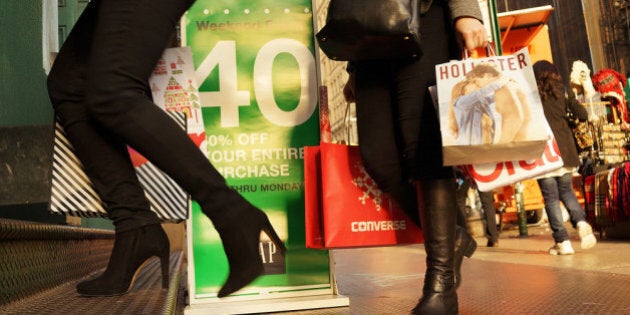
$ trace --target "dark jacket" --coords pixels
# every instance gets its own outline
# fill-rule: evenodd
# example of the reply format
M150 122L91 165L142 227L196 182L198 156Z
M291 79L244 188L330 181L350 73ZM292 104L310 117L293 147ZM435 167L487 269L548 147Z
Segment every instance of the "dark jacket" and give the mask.
M472 17L477 19L483 22L483 17L477 0L421 0L420 2L421 14L427 12L433 3L444 3L448 4L449 10L451 14L451 18L453 22L461 17Z
M579 157L572 130L569 125L566 115L566 110L567 106L571 109L575 116L581 121L586 121L588 118L588 112L573 96L567 99L563 98L550 98L542 102L543 106L544 114L551 128L560 151L565 167L578 167L580 163Z

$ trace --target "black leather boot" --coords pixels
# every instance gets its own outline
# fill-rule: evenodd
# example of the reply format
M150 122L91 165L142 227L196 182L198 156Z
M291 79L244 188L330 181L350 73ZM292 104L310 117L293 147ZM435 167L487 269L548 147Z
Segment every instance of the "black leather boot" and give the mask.
M260 233L264 230L283 256L286 252L286 248L278 235L273 228L266 214L252 205L235 191L231 189L227 189L221 192L220 202L207 204L201 204L202 210L211 220L219 233L229 265L230 272L225 283L218 293L218 297L225 297L243 288L263 273L263 263L259 251ZM221 209L229 205L227 209Z
M466 229L458 225L456 227L455 247L454 262L454 267L455 282L456 288L459 288L461 281L461 267L464 256L471 258L477 248L477 244L473 237L470 235Z
M455 245L455 233L457 209L455 202L455 182L451 179L440 179L438 180L425 180L419 185L422 204L420 212L426 255L426 271L422 297L411 313L416 314L429 314L433 315L448 314L458 314L458 304L456 291L454 267Z
M465 219L461 216L458 215L456 228L455 233L455 245L454 268L455 280L456 288L459 288L461 281L461 267L464 256L470 258L474 253L477 247L477 243L473 237L469 234L467 229L465 228L466 224ZM458 210L462 209L461 205L458 205ZM457 199L458 203L460 200L458 197ZM456 194L460 193L459 189Z
M168 288L169 260L169 241L167 236L160 224L152 224L128 231L116 234L113 248L107 268L101 275L94 279L79 283L76 288L78 293L85 296L109 296L126 294L132 286L136 274L147 260L154 256L159 257L161 262L162 282L163 288Z

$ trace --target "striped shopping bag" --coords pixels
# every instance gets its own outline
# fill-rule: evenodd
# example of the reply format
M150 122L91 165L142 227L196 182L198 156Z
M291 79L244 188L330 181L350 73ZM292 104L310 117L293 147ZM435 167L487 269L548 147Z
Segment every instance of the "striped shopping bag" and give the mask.
M74 149L67 138L62 126L56 121L54 131L50 211L53 213L84 217L108 217L99 196L95 191L91 182L85 173L82 164L76 156ZM163 222L179 222L187 219L190 200L189 195L169 177L148 161L135 167L138 178L144 189L151 208ZM182 112L167 111L171 116L182 128L186 130L186 114ZM138 153L130 151L132 155Z

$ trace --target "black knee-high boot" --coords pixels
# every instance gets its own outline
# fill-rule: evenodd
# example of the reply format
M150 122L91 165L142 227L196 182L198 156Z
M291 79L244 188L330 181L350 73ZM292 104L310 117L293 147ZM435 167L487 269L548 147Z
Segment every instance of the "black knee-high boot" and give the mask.
M131 146L167 174L201 204L203 211L212 221L221 237L228 260L230 271L226 282L218 294L219 298L231 294L249 283L262 273L263 266L258 247L261 230L266 232L282 253L286 249L263 211L253 206L227 185L225 180L183 130L166 113L153 103L147 89L149 85L148 79L181 16L194 1L162 1L149 11L134 3L120 4L103 1L92 1L74 28L56 60L48 80L51 99L56 111L65 122L64 127L69 127L68 117L88 125L97 127L116 140L119 150ZM113 289L102 294L124 292L129 277L142 261L154 253L164 258L168 248L161 231L155 228L143 228L159 221L147 215L140 221L137 214L131 219L120 214L117 221L131 222L123 230L117 222L117 234L112 257L132 257L126 260L118 259L108 267L107 278L98 283L108 282ZM124 171L110 159L104 159L102 141L95 141L101 133L93 137L79 136L94 157L94 163L106 164L99 173L110 175L102 178L105 187L121 192L103 200L118 202L120 208L128 210L143 209L144 214L151 214L144 200L140 185L124 185L136 176L129 164ZM89 285L80 285L83 292L98 286L95 282ZM139 19L135 10L141 10L145 18ZM107 31L101 31L101 24L108 27ZM143 34L143 29L152 30ZM122 198L129 195L137 198Z
M455 280L456 288L459 288L462 280L461 273L461 267L464 256L471 258L477 247L477 244L474 238L469 234L467 230L459 225L457 225L455 232L455 241L454 264L453 262L454 268Z
M455 192L455 182L451 179L423 180L419 188L422 200L420 210L426 256L426 271L422 297L411 313L415 314L458 314L458 308L454 268L456 215Z
M265 232L282 254L286 248L272 226L266 214L251 204L236 191L228 186L222 176L176 123L161 110L151 103L147 103L128 109L128 115L121 115L113 119L105 115L97 115L121 135L124 140L183 187L200 205L204 214L208 216L219 233L228 261L230 271L227 280L218 293L218 297L224 297L239 290L251 282L263 272L263 265L258 246L261 232ZM135 118L130 121L130 116Z
M455 287L458 288L462 282L461 271L463 261L465 256L469 258L474 254L477 249L477 241L472 237L468 231L464 226L466 226L465 221L461 221L465 223L463 224L460 222L461 216L457 215L457 220L458 222L455 228L455 256L453 259L453 271L455 274ZM416 206L423 203L419 200Z

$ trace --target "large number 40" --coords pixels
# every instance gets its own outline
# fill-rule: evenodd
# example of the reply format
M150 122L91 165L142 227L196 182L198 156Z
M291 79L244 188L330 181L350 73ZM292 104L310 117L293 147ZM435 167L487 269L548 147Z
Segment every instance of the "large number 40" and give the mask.
M290 39L276 39L267 43L261 48L256 56L253 73L254 90L256 101L263 116L276 125L289 127L301 124L310 118L316 108L317 100L317 86L315 64L313 56L307 47L298 41ZM199 66L196 72L196 78L199 83L203 82L215 67L219 66L219 91L205 92L200 92L202 107L219 107L221 114L221 127L235 127L239 125L239 106L250 106L250 93L246 90L238 90L236 51L235 41L219 41ZM273 69L273 62L279 53L288 53L294 57L299 68L301 86L301 90L297 106L292 111L286 111L280 108L275 101L271 78Z

